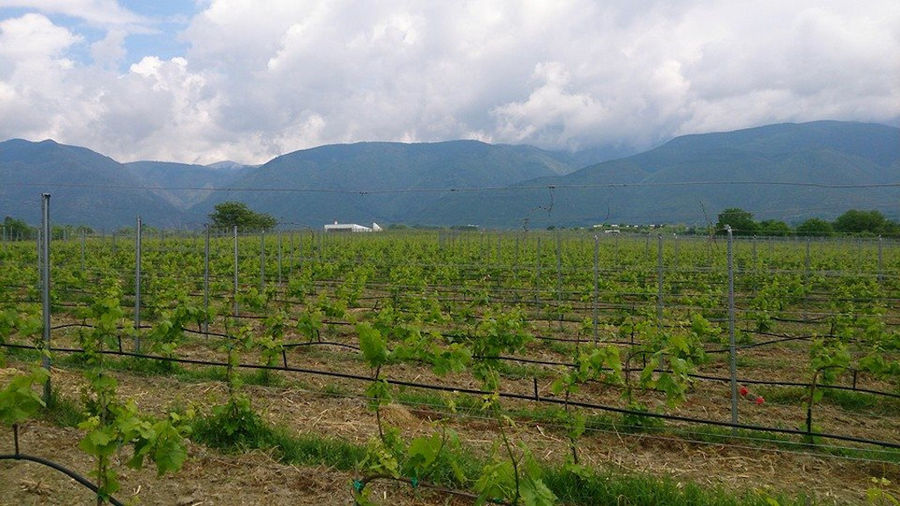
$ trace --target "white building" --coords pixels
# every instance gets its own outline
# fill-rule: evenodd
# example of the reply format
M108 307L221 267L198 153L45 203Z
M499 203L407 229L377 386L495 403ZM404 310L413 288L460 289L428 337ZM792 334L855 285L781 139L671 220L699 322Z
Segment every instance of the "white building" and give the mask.
M326 224L324 227L325 232L379 232L383 230L378 224L373 222L371 227L368 227L356 224L342 224L335 220L334 224Z

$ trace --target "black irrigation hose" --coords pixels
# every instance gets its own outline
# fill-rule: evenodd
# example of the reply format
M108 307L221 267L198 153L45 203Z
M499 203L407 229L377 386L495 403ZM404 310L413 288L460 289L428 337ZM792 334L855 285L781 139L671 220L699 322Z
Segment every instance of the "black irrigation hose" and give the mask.
M499 360L550 366L577 367L575 363L541 360L507 356L485 357L476 356L472 358L482 359L486 358ZM818 388L849 391L900 399L900 394L876 390L838 385L817 385ZM736 380L741 383L773 386L810 388L810 384L795 382L748 379L741 379ZM311 341L303 343L287 343L282 345L283 348L290 348L321 345L334 346L359 351L359 347L345 343L326 341ZM234 339L234 336L222 333L200 331L182 327L182 331L202 335L207 335L230 339ZM729 382L731 378L690 373L688 377L712 381ZM52 329L72 327L80 327L93 328L93 325L80 323L58 325ZM594 342L589 340L577 340L547 337L540 338L542 339L571 342L580 342L589 343ZM800 337L777 340L759 344L769 344L791 340L808 339L813 336L800 336ZM28 346L3 343L2 346L25 348L33 348ZM603 341L607 343L629 345L634 344L629 342L609 341ZM465 335L453 334L443 334L450 337L466 337ZM654 369L657 373L665 372L669 374L672 370ZM757 345L743 345L739 349L755 347ZM705 353L715 353L722 352L722 350L710 350ZM633 368L626 372L637 372L643 369ZM151 326L143 325L139 328L151 328Z
M20 460L34 462L51 468L64 474L90 490L96 494L99 492L99 488L84 477L73 471L55 462L40 457L19 453L15 454L4 454L0 455L0 460ZM124 504L113 497L109 495L108 500L113 506L124 506Z
M502 391L497 394L505 398L561 405L566 405L630 415L640 416L705 425L813 437L853 442L896 449L900 449L900 443L875 440L851 436L745 424L736 424L698 418L636 410L570 400L551 398ZM361 381L372 382L372 377L353 374L304 368L247 364L237 364L239 368L270 370L333 377ZM393 385L432 390L463 393L471 395L492 395L494 392L471 388L457 387L383 378L385 382ZM207 360L187 359L142 354L138 353L108 350L99 352L108 355L141 358L187 364L220 367L229 367L227 363ZM68 348L50 348L51 352L84 353L84 350ZM17 345L2 343L5 347L36 349L32 346Z

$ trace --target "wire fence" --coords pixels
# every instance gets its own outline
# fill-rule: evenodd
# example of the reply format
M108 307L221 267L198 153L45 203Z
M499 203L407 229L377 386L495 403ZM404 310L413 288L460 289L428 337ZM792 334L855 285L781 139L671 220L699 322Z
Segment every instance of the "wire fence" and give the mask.
M373 234L329 234L315 230L282 230L272 233L158 231L144 235L139 222L131 235L90 236L85 233L43 243L51 250L42 254L32 243L0 242L3 266L11 275L0 277L0 302L18 307L41 303L56 321L44 324L46 348L62 353L79 353L77 348L50 346L49 334L80 325L104 283L115 279L124 287L123 307L134 309L135 349L162 314L188 302L204 309L209 316L193 332L227 339L226 319L266 320L279 307L295 316L288 323L297 328L303 315L324 310L321 324L330 337L314 342L283 342L284 350L316 345L357 352L351 327L389 304L401 311L416 312L432 307L440 316L424 326L447 339L465 339L488 307L521 310L537 341L549 344L528 350L535 355L474 357L551 368L570 368L578 365L552 346L606 343L632 350L647 343L633 331L635 321L652 322L658 329L683 330L691 326L691 315L701 315L715 327L703 345L706 354L745 359L735 367L764 375L770 365L780 378L739 375L735 369L728 376L700 370L687 375L697 381L811 389L808 342L833 339L850 344L896 339L900 316L900 241L880 238L793 238L603 234L592 231L530 231L512 232L420 231ZM627 415L654 417L677 422L812 437L898 448L898 442L837 433L740 423L736 412L730 421L647 411L583 401L569 401L572 406ZM850 366L842 382L814 387L894 399L900 398L896 375L882 379ZM286 353L281 367L245 363L241 366L371 381L369 376L289 366ZM390 378L392 385L484 395L482 390ZM161 357L124 350L109 354L219 367L224 363L185 357ZM502 397L561 405L562 399L504 391ZM771 353L779 353L794 366L771 365ZM327 314L337 301L349 302L341 314ZM885 349L886 361L897 360L896 349ZM654 368L651 373L672 372L669 368ZM625 374L644 369L625 366ZM712 370L725 364L712 360Z

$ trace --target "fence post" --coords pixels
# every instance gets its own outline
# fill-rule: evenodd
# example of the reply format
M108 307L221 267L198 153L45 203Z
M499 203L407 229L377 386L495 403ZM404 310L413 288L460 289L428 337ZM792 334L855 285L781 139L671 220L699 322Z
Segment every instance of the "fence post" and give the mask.
M43 232L43 226L36 228L36 246L38 254L37 259L38 277L36 287L39 291L43 285L43 244L42 240Z
M210 228L209 224L205 224L204 267L204 312L203 333L208 336L209 324L209 275L210 247Z
M883 241L881 236L879 234L878 239L878 265L877 280L879 285L883 284Z
M662 234L658 234L658 245L657 260L658 282L657 305L657 325L658 329L662 330L663 320L663 238Z
M136 222L135 241L135 300L134 319L135 341L135 352L140 353L141 349L140 326L140 303L141 281L141 250L142 228L142 222L139 215Z
M733 236L731 227L726 224L727 238L728 290L729 322L729 361L731 396L731 424L738 424L738 393L736 375L736 353L735 330L734 280L733 255ZM731 430L736 432L736 427Z
M803 319L807 319L807 307L808 293L810 289L809 285L810 271L810 244L811 240L808 236L806 240L805 261L803 284L805 291L802 303L803 315L802 314Z
M535 299L535 308L537 309L539 306L539 293L541 273L541 239L538 235L536 246L536 268L535 289L534 293Z
M593 268L594 281L593 294L593 338L596 344L599 337L598 330L599 278L599 235L594 235Z
M233 293L234 301L233 315L236 319L239 315L238 298L239 283L238 278L239 261L238 250L238 226L233 226L233 239L234 281Z
M562 278L562 255L561 234L557 229L556 234L557 264L557 302L558 322L559 330L562 331L563 329L562 294L563 281Z
M49 352L51 346L50 341L51 310L50 303L50 220L49 208L51 195L47 193L42 193L42 233L43 239L40 244L39 255L41 259L42 305L44 352L42 356L42 366L48 371L48 378L43 391L44 402L49 405L51 396L51 384L49 376L51 366Z

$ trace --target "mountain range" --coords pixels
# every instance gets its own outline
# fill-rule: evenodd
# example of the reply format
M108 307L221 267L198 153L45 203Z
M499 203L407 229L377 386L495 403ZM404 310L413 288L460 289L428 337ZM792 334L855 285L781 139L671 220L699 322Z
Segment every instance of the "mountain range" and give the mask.
M131 225L139 214L151 226L197 228L217 203L238 199L258 211L270 213L287 225L320 227L335 220L360 223L444 225L471 224L495 228L591 225L597 223L706 223L727 206L752 211L757 219L781 219L793 223L812 216L830 219L848 209L877 209L896 220L900 205L900 129L880 124L821 121L809 123L772 125L729 132L681 136L643 153L582 166L601 154L553 152L523 145L494 145L476 141L425 143L368 142L325 146L288 153L257 167L225 162L205 166L153 161L121 163L85 148L47 141L33 142L15 139L0 143L0 214L21 218L33 224L39 220L40 192L50 192L52 220L56 223L83 224L106 229Z

